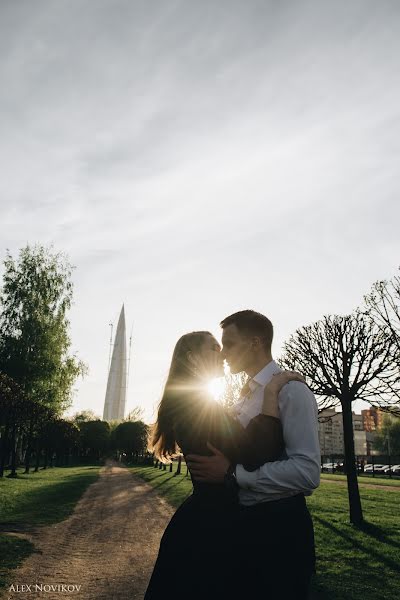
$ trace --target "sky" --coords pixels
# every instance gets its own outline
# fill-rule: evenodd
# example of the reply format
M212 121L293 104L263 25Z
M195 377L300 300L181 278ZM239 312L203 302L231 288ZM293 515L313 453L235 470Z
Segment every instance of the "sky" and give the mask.
M88 377L76 383L71 414L87 408L102 416L107 378L110 328L125 303L128 339L132 332L131 365L126 411L140 405L148 422L154 420L175 342L184 332L208 329L220 339L219 321L230 313L249 307L268 315L275 327L274 356L278 358L283 343L297 328L320 319L325 314L347 314L359 305L374 281L395 275L399 264L400 49L400 3L394 1L231 1L43 0L2 0L0 7L0 218L1 261L7 248L16 256L22 245L40 243L66 253L74 266L74 305L70 313L72 349L89 367Z

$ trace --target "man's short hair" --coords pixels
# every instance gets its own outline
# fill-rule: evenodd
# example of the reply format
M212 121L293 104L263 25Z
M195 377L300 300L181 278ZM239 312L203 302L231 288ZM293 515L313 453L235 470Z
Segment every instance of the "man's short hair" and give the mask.
M228 316L221 321L220 325L222 329L230 325L235 324L240 334L245 337L250 337L255 336L261 338L264 348L268 352L270 352L273 338L273 326L271 321L265 316L253 310L243 310Z

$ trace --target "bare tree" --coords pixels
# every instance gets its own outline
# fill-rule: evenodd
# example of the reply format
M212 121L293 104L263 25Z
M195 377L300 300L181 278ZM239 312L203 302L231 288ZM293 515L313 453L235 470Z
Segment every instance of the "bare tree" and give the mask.
M350 510L350 521L357 525L362 524L363 518L356 471L352 416L352 403L356 400L363 400L387 410L394 407L399 384L398 369L395 360L397 349L393 338L387 338L382 330L376 326L370 316L357 311L351 315L343 316L326 316L321 320L297 330L284 346L284 353L280 361L285 368L297 370L305 376L310 387L319 399L321 410L341 404L342 411L346 469Z
M136 406L130 411L124 419L124 421L132 421L134 422L142 420L144 412L143 408L139 406Z
M388 281L384 280L375 282L370 293L364 297L365 304L367 309L367 314L369 314L377 326L387 337L391 337L397 347L397 363L400 370L400 277L397 275Z
M228 372L225 376L225 385L223 395L221 399L221 403L225 408L229 408L235 404L239 399L241 390L248 379L248 377L245 372L242 372L235 374Z

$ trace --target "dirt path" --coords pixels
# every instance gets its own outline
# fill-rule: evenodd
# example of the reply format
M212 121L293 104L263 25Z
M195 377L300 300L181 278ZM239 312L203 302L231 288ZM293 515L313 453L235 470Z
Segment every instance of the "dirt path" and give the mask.
M4 592L1 599L29 598L45 598L49 600L72 597L81 600L142 600L157 554L160 537L173 512L167 503L160 498L150 486L132 475L128 470L110 462L100 472L99 479L88 487L76 506L73 514L63 522L37 529L25 536L35 544L36 552L27 558L21 567L15 571L12 583L19 586L19 591ZM46 586L42 591L36 591L35 584ZM30 590L25 587L24 594L20 587L24 584L30 586ZM74 585L81 586L79 591L72 591Z

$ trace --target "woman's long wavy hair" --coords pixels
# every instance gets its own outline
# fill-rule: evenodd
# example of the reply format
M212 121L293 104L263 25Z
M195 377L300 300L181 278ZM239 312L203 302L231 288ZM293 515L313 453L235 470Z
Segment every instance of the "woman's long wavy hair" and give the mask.
M181 337L176 344L172 357L170 369L158 410L157 420L154 426L151 442L152 449L156 458L162 461L169 461L177 452L177 443L175 437L175 423L184 417L185 409L189 409L189 399L195 395L196 383L198 388L198 377L193 366L188 357L189 352L195 354L199 352L207 336L213 335L206 331L187 333Z

